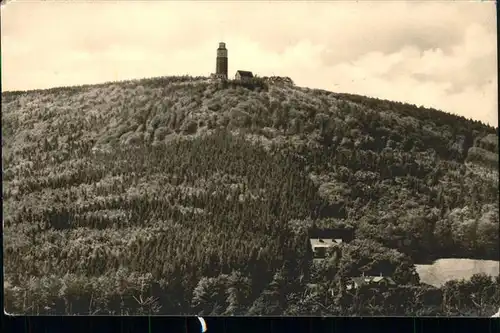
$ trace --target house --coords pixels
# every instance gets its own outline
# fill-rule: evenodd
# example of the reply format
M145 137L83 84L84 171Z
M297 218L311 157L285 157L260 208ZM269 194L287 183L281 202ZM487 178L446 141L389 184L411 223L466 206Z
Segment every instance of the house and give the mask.
M322 228L312 227L308 232L311 249L313 253L313 262L320 262L326 258L329 252L328 249L330 248L334 248L337 250L336 253L338 256L340 251L339 245L346 242L349 242L354 239L354 230L347 228Z
M356 289L362 286L367 285L390 286L394 286L397 284L390 277L382 276L382 274L379 275L381 276L365 276L364 274L360 277L354 277L349 280L346 285L346 289L349 290Z
M328 251L327 251L329 248L333 248L342 243L342 239L338 238L334 239L312 238L310 238L310 243L313 254L314 259L318 259L320 260L325 259L328 255Z
M235 75L235 80L242 81L248 81L252 79L254 77L252 72L248 71L246 71L238 70Z

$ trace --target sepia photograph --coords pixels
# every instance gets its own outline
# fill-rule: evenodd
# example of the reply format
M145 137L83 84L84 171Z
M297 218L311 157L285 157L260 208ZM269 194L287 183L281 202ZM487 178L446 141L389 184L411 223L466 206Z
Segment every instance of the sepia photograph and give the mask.
M1 102L4 313L13 315L218 316L443 317L499 317L500 311L499 186L497 28L495 1L43 1L16 0L1 4Z

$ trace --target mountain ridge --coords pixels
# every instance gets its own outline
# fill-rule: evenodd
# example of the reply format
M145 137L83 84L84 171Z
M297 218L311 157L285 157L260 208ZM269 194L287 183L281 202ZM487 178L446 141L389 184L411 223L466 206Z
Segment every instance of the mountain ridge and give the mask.
M412 288L420 288L414 263L444 257L461 257L498 260L498 186L498 137L496 128L444 112L360 96L272 83L265 77L246 82L210 80L206 78L185 76L156 78L24 92L2 93L2 132L4 195L4 240L6 281L20 289L9 289L7 308L27 312L27 308L15 302L17 292L26 291L39 312L45 311L37 295L44 291L55 303L51 311L85 312L89 305L85 300L103 287L107 296L101 299L100 313L110 313L123 293L138 297L142 280L156 298L147 309L131 300L123 311L154 313L279 314L360 314L369 310L345 307L352 295L341 292L328 302L329 313L294 299L309 281L327 287L330 280L339 283L362 272L389 275L409 293L406 302L417 302ZM306 230L313 225L327 228L349 225L356 228L356 241L343 245L343 256L319 268L312 265ZM449 288L460 288L457 299L421 306L419 312L449 314L458 298L466 297L467 284L456 287L453 283L429 292L443 293ZM387 307L371 314L405 314L405 306L393 307L387 298ZM55 290L68 283L77 289L60 298ZM120 279L132 286L115 292L111 285ZM462 311L476 311L472 304L464 303ZM205 292L214 288L220 292L209 297ZM30 279L50 284L33 286ZM497 307L498 294L488 300ZM469 283L487 285L482 278ZM78 292L76 282L87 286ZM73 311L62 304L74 304Z
M29 93L46 92L73 91L88 88L97 88L115 84L134 84L134 83L151 81L151 82L164 80L168 81L172 80L177 83L198 82L214 82L215 80L206 76L196 76L194 77L187 75L181 76L165 76L123 80L117 81L107 81L100 83L91 83L79 85L50 87L48 88L41 88L22 90L12 90L2 91L2 95L6 98ZM474 123L478 123L485 126L494 128L493 126L480 121L430 107L419 106L409 103L380 98L373 96L336 92L320 88L297 87L309 91L322 91L327 92L335 96L353 100L357 100L364 99L376 101L382 103L393 103L407 105L428 112L435 112L442 113L468 121L472 121ZM260 77L256 76L257 79L262 79L267 82L274 85L287 85L296 86L293 81L289 77L277 76L269 76Z

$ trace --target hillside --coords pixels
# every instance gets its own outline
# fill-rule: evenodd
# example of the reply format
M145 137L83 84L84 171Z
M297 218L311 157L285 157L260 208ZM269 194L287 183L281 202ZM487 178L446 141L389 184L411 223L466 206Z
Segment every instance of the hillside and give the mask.
M444 257L499 260L498 207L498 138L495 128L435 110L359 96L309 89L259 78L248 84L212 82L205 78L167 77L94 85L2 94L2 123L5 280L10 284L6 291L6 308L9 313L51 313L270 314L413 314L443 315L478 312L474 304L468 301L472 284L481 292L489 282L481 278L437 288L419 284L414 264ZM356 241L342 246L342 257L319 267L312 265L307 233L309 226L330 227L347 224L356 229ZM368 291L355 294L316 292L308 293L306 284L315 283L323 288L360 273L391 275L402 290L388 291L384 299L377 299ZM493 282L495 292L487 298L495 309L500 301L499 279ZM442 300L449 287L460 291ZM395 306L391 297L407 295ZM353 308L352 296L365 300ZM424 303L419 297L430 294Z

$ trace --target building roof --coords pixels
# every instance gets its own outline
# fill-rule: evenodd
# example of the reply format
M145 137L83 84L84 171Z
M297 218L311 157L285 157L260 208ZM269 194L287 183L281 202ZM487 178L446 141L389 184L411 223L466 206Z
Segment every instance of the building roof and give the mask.
M395 283L390 277L378 276L360 276L362 277L357 277L351 278L351 281L356 283L359 286L366 284L373 283L378 283L382 281L386 281L387 283L391 285L395 285Z
M331 247L337 244L342 242L342 239L326 239L314 238L310 238L310 243L313 248L316 247Z
M238 70L237 73L238 74L242 77L252 78L253 77L253 73L249 71L246 71Z

